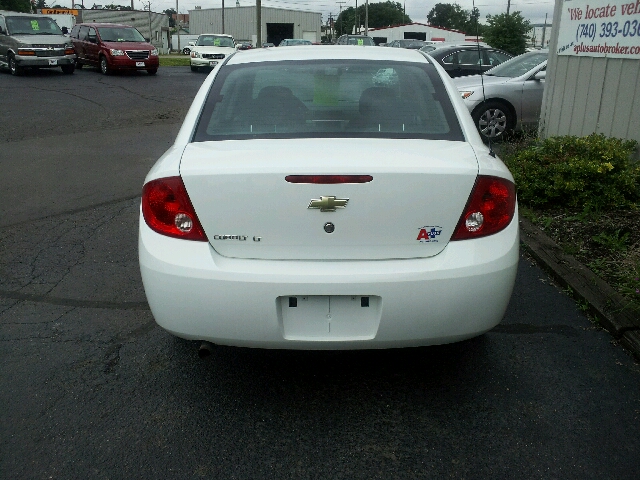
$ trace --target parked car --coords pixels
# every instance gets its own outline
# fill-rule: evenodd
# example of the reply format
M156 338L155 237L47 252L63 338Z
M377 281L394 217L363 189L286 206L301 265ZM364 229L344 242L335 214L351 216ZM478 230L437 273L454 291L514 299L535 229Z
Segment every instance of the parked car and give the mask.
M70 38L64 35L57 23L51 18L46 16L4 11L0 11L0 68L7 69L14 75L21 75L25 69L52 68L60 67L65 74L73 74L75 66L75 53Z
M548 50L537 50L513 58L480 75L456 78L453 80L474 120L477 129L485 139L498 140L511 130L537 126L539 120L545 81Z
M512 58L512 54L484 45L473 42L464 44L445 44L426 53L436 60L447 72L451 77L455 77L478 74L488 70Z
M237 49L240 50L248 50L253 48L253 44L249 41L239 41L241 42L237 42Z
M189 41L187 45L182 49L182 53L185 55L190 55L192 46L193 47L197 43L194 41Z
M71 38L77 56L76 67L81 68L85 65L96 67L105 75L118 71L128 71L145 70L151 75L155 75L159 67L158 49L147 41L137 29L128 25L120 24L91 22L76 24L71 32Z
M262 44L262 47L265 48L275 47L274 43L268 42L266 42Z
M209 33L205 34L201 34L198 38L195 45L192 47L190 55L190 63L191 71L195 72L202 68L213 68L221 62L228 56L236 51L236 44L233 36L226 34L216 34Z
M404 39L402 40L394 40L385 44L385 46L395 48L418 49L422 48L423 46L428 45L425 41L413 39Z
M350 46L326 46L322 48L276 48L268 55L256 49L231 57L204 80L175 141L147 175L143 186L139 227L139 260L146 296L156 322L170 333L187 339L253 347L301 349L361 349L428 345L459 341L482 334L500 322L510 299L519 259L519 230L514 181L506 166L484 145L457 91L433 59L410 51ZM372 80L383 69L393 69L398 83L376 87Z
M279 47L286 46L293 46L308 45L312 45L312 42L308 40L302 39L284 39L280 42Z
M352 45L371 46L375 46L375 42L371 37L363 35L343 35L338 38L337 43L339 45Z

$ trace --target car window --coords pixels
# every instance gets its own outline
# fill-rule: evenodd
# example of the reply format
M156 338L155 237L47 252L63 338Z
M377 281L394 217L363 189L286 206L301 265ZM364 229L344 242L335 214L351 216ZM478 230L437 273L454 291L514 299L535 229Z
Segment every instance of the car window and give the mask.
M456 56L456 54L455 53L447 56L442 59L442 63L445 64L453 64L455 60Z
M193 141L200 141L270 137L280 138L341 137L431 138L461 140L462 134L450 100L440 78L432 65L382 61L324 61L302 62L267 62L259 65L251 64L224 67L219 73L208 96Z
M482 51L478 49L474 49L472 50L464 50L457 52L458 58L458 64L463 65L482 65Z
M375 45L373 41L370 37L348 37L348 42L346 42L350 45L362 45L371 46Z
M488 50L487 52L486 50L487 58L488 56L489 65L494 66L496 66L510 59L511 57L503 53L496 51L492 50Z
M53 19L49 17L15 16L17 17L6 17L6 21L8 32L12 35L20 34L25 35L62 35L61 29Z
M486 74L496 76L513 78L523 75L548 59L548 52L534 52L532 53L526 53L510 59L487 71Z
M196 46L205 46L228 47L235 48L235 44L232 38L226 36L208 35L200 35L196 43Z
M102 41L109 42L145 42L146 40L138 30L132 27L99 27L99 33Z

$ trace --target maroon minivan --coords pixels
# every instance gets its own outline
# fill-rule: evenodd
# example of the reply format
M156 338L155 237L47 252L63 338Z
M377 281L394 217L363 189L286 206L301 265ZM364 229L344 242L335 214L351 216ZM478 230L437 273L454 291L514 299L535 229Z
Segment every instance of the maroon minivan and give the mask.
M76 62L76 68L81 68L84 64L100 68L101 72L106 75L118 70L145 70L152 75L156 74L159 66L158 50L144 38L136 28L126 25L106 23L92 23L76 24L71 32L71 37L77 57Z

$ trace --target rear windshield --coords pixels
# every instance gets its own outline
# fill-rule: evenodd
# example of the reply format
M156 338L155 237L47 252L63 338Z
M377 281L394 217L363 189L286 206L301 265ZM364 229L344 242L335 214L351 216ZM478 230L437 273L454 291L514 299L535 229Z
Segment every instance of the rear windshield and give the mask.
M195 142L217 140L263 138L358 137L416 138L464 140L456 115L442 81L432 65L386 61L324 61L254 63L221 67L205 103L194 137Z
M372 38L368 37L361 37L356 36L352 37L347 37L347 44L350 45L356 45L375 46L375 44Z

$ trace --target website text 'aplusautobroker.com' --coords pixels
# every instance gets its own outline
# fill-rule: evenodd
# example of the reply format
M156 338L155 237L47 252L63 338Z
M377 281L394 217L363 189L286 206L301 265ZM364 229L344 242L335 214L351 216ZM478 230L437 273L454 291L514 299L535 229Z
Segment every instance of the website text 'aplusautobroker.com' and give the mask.
M575 54L586 53L592 53L630 55L640 55L640 46L620 46L619 44L613 45L607 45L606 43L603 45L586 45L583 43L574 45L573 49Z

